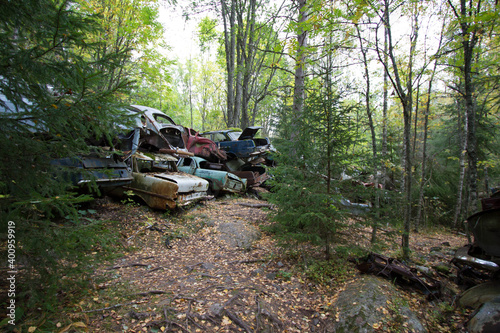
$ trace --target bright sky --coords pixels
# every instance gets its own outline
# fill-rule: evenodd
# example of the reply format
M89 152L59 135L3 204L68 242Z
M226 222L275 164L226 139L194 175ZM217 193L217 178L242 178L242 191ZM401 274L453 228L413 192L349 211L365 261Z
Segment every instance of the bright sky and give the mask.
M165 29L165 35L166 43L173 49L167 53L171 57L178 58L182 61L189 59L190 55L194 57L198 51L196 39L194 32L197 23L193 17L187 23L185 20L180 9L167 4L160 6L159 13L159 20L163 25Z

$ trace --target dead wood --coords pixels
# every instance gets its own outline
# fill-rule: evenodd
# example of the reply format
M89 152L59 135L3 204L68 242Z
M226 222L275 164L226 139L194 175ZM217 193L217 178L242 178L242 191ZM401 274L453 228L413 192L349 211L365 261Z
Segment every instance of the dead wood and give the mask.
M150 291L138 293L134 294L136 295L143 296L152 295L156 295L165 294L166 292L167 291L159 290L152 290Z
M238 293L236 294L227 301L225 302L224 307L230 306L234 301L240 297L240 294Z
M267 317L271 322L276 324L279 328L283 328L284 326L282 321L263 307L261 306L258 295L257 296L256 294L255 299L257 305L256 322L256 327L257 325L256 331L258 331L260 324L260 320L261 315Z
M152 321L146 324L145 327L156 327L167 326L165 327L175 326L179 327L182 331L189 333L191 333L191 331L183 326L183 325L177 322L169 320L160 320L158 321Z
M151 313L135 312L134 310L130 310L128 314L130 318L138 320L143 320L151 316Z
M144 260L156 258L153 256L149 256L147 257L142 257L137 260Z
M108 268L107 269L107 270L123 268L128 267L145 267L149 266L147 264L137 263L131 263L133 264L119 265Z
M260 262L264 262L267 260L261 259L254 259L250 260L243 260L231 261L227 263L229 264L243 264Z
M244 322L234 313L226 309L225 308L225 312L228 318L247 332L250 333L252 333L252 331L248 325Z
M237 204L245 207L258 208L268 208L272 210L276 209L275 208L275 205L269 204L259 204L241 203L237 203Z
M136 231L134 234L127 238L127 241L131 240L134 237L139 233L142 231L143 231L152 227L152 224L150 224Z
M149 270L147 273L148 274L153 272L164 268L163 266L159 266L161 267L157 267Z

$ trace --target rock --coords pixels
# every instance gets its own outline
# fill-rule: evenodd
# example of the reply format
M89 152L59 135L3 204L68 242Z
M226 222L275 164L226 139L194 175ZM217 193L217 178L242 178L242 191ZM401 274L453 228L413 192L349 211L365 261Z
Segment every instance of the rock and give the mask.
M224 308L221 304L217 303L213 303L209 308L209 311L212 315L217 316L221 316L222 312L223 312Z
M285 265L280 261L277 263L277 267L281 268L282 267Z
M469 333L493 333L500 332L500 303L488 302L483 304L473 318L469 321L468 325Z
M230 245L234 247L238 247L246 250L250 250L252 243L260 238L260 233L257 228L254 227L243 222L223 222L218 225L219 237L222 240L226 241Z
M436 247L431 247L429 252L438 252L442 251L442 248L440 247L434 246Z
M439 263L436 265L432 267L438 272L446 275L450 274L451 270L451 265L450 265L446 263Z
M451 246L449 242L444 242L440 244L447 247L450 247Z
M397 298L398 290L389 282L383 279L373 276L367 275L347 286L345 290L341 292L335 304L338 314L338 320L335 324L334 331L338 333L346 332L372 332L376 331L375 327L391 320L389 313L382 310L388 308L388 300L394 305ZM396 310L406 323L405 327L411 332L426 332L426 330L414 313L408 308L404 306L397 306Z
M203 263L202 265L201 263L201 268L207 270L211 270L215 268L215 265L214 265L210 263Z
M483 304L489 302L498 301L500 302L500 281L491 281L489 282L483 283L473 287L465 291L461 297L458 303L461 306L475 309L479 308Z
M265 271L261 268L259 268L257 269L252 271L251 274L253 276L258 276L263 274L264 272Z
M419 271L425 274L430 275L431 275L432 272L430 268L424 266L420 266L416 265L415 268Z
M270 280L274 280L276 278L277 274L276 272L273 272L266 274L266 278Z
M215 226L215 221L211 219L208 219L204 221L206 226L208 227L212 227Z

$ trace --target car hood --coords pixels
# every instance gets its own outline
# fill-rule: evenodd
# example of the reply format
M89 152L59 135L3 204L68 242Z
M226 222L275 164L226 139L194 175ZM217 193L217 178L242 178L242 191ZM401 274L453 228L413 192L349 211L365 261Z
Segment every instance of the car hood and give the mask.
M200 192L207 191L209 186L208 181L196 176L191 175L183 172L179 172L177 173L164 173L156 174L156 178L157 177L171 181L177 184L179 188L178 191L179 193Z
M262 127L258 126L254 126L252 127L248 127L244 129L242 133L239 137L238 140L244 140L253 139L253 138L255 135Z

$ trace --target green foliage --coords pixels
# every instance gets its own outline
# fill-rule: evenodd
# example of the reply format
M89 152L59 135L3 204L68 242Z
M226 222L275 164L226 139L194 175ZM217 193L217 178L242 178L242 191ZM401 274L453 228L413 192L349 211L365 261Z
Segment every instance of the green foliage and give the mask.
M276 277L285 281L289 281L292 278L293 274L293 273L287 271L281 270L280 269L277 273Z
M218 33L216 29L217 23L217 19L210 19L209 17L205 17L198 23L198 33L199 45L202 52L206 51L210 48L210 44L216 40Z
M308 242L325 248L326 257L330 256L330 244L336 237L337 232L344 228L344 219L349 212L342 206L343 196L339 190L340 184L339 177L344 165L349 164L348 153L349 147L352 143L353 134L349 125L351 107L342 103L341 95L328 92L322 94L318 92L311 92L302 119L291 119L290 124L282 123L283 134L294 137L293 141L274 141L280 153L277 157L277 167L273 169L273 178L270 183L273 191L268 199L278 206L278 210L274 216L275 226L271 228L284 239L294 240L298 242Z
M38 307L54 311L57 299L62 301L66 283L86 283L92 260L88 251L100 251L109 247L113 237L105 234L103 224L89 219L88 210L85 216L78 212L78 205L89 200L90 196L78 193L71 182L71 170L53 165L53 161L63 158L78 159L82 156L99 151L92 145L103 142L111 147L115 124L124 123L126 117L120 112L119 96L127 91L128 84L127 75L121 76L110 86L107 75L127 55L120 52L111 52L93 60L88 56L102 49L102 43L88 40L88 36L102 31L94 15L79 13L81 3L74 1L50 0L21 0L0 3L0 34L2 41L0 48L0 216L3 234L8 221L15 222L16 238L16 262L19 266L23 277L19 307L25 309Z
M51 311L56 310L59 302L65 290L89 289L94 266L98 261L109 257L118 241L118 237L112 231L112 225L106 221L98 221L88 217L79 217L54 224L47 221L38 221L28 226L21 224L15 235L21 239L18 256L32 268L26 272L24 284L29 288L23 288L23 292L17 296L21 299L26 300L26 308L33 308L42 306L44 310ZM32 260L36 260L36 266L32 266Z
M329 260L314 260L306 264L304 268L304 273L306 277L314 283L322 285L327 285L332 286L339 285L343 283L352 276L352 267L346 264L350 258L364 257L368 253L359 247L351 246L336 246L333 250L333 254Z

